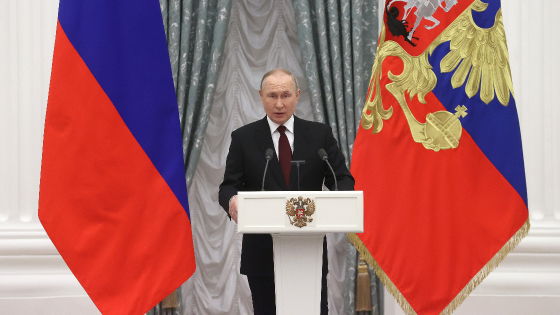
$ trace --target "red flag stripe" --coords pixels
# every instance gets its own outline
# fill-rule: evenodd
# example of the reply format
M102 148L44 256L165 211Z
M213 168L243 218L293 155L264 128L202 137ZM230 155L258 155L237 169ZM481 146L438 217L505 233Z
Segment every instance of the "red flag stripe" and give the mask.
M46 120L39 206L39 216L49 236L72 271L96 305L103 314L138 314L146 312L176 288L194 272L194 264L184 263L195 260L189 219L181 204L128 129L112 104L58 25Z

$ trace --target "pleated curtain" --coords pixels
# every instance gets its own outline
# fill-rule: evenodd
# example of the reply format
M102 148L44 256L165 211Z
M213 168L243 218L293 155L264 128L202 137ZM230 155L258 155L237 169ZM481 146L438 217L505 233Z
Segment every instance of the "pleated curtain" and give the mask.
M312 109L315 120L330 125L337 139L349 166L354 142L366 96L377 46L378 30L378 2L369 0L294 0L294 4L300 48L308 85ZM355 314L355 298L358 256L356 249L351 244L347 243L344 295L344 306L345 314ZM370 313L376 315L383 314L383 286L373 271L369 268L371 300L373 309ZM348 242L345 237L340 243Z
M190 184L197 166L215 92L215 87L221 62L228 29L231 1L225 0L160 0L160 4L167 38L173 77L176 91L183 138L183 153L186 167L187 187Z
M160 0L160 6L166 33L173 77L177 97L183 142L183 152L187 184L188 189L191 185L202 150L202 146L215 93L215 88L222 59L229 21L231 6L231 0ZM152 315L175 315L184 314L188 309L188 304L183 300L182 287L177 290L178 307L171 309L163 309L161 302L147 314ZM197 210L190 209L196 256L198 261L200 247L197 248L195 223L197 224ZM207 314L203 311L197 314Z
M285 0L181 1L160 0L166 30L183 134L183 143L193 236L197 262L197 271L179 290L179 308L165 310L158 304L149 315L186 314L252 314L252 304L246 276L239 274L241 239L234 222L229 220L218 203L218 187L222 180L231 131L265 116L258 92L261 77L268 70L279 67L288 69L298 77L302 91L295 114L305 119L325 122L332 126L349 163L352 142L359 117L356 113L363 105L373 59L363 53L360 62L370 68L361 72L359 80L348 75L349 80L362 82L348 92L343 82L342 95L352 98L351 105L338 102L338 92L333 92L331 106L325 101L329 94L325 90L322 74L317 72L318 81L310 80L309 57L301 46L300 21L297 12L298 1ZM328 234L329 252L329 314L355 314L348 309L354 307L353 302L344 302L353 297L345 292L354 285L357 259L344 234ZM352 107L352 119L339 124L348 106ZM375 51L376 43L367 42L367 46ZM357 74L359 65L353 65L350 70ZM378 21L368 19L367 23L376 26ZM336 84L331 84L331 90L339 89ZM315 55L321 54L312 44ZM361 101L355 94L363 93ZM377 39L376 34L367 40Z

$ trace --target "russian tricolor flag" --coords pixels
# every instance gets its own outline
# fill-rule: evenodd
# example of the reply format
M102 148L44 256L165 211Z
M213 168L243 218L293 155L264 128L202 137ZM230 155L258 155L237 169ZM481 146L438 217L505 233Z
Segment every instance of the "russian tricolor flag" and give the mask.
M161 12L158 0L92 0L76 1L60 0L59 14L45 127L39 203L39 216L44 228L69 267L98 308L104 314L144 314L189 278L196 269L188 206L180 124Z

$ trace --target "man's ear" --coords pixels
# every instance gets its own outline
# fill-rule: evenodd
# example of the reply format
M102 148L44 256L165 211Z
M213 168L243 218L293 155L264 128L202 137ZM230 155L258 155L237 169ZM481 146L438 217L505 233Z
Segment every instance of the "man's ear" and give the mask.
M263 96L262 91L259 89L259 94L262 98Z

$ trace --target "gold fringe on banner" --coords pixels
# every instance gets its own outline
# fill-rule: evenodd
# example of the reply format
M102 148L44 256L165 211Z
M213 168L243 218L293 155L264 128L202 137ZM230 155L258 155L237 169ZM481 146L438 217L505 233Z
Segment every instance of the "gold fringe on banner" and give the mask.
M524 224L516 233L494 256L471 280L461 291L455 298L439 315L450 315L458 307L459 307L468 296L502 261L520 242L529 233L530 227L529 216Z
M359 259L357 280L356 301L356 311L373 311L371 300L370 280L368 268L366 264L365 260L362 255L359 255Z
M383 283L388 292L393 296L407 315L417 315L416 313L409 304L389 278L385 273L380 267L375 260L361 240L355 233L347 233L347 237L350 243L354 245L367 264L372 268Z
M176 308L178 307L178 303L177 290L175 290L162 301L162 309L169 309Z
M528 217L525 223L493 257L469 282L444 310L439 315L449 315L456 310L474 289L481 283L520 242L528 233L530 229L530 223ZM374 270L386 288L393 296L407 315L417 315L408 302L385 273L380 267L361 240L355 233L347 233L348 240L355 246L359 253L363 256L365 260Z

